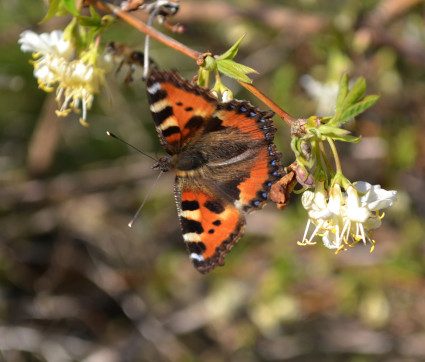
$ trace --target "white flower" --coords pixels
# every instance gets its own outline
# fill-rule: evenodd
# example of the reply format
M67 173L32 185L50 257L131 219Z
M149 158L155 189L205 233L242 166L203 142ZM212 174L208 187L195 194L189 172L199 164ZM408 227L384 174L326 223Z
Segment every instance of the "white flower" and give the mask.
M302 196L302 205L308 212L309 219L306 227L302 242L299 242L300 245L315 244L312 240L318 232L322 230L326 230L329 226L329 220L333 218L333 213L328 209L327 198L328 200L327 194L325 190L323 182L317 182L314 194L312 191L305 191ZM310 238L307 238L307 234L310 228L311 223L316 226Z
M389 191L382 189L380 185L372 185L366 182L361 181L353 184L357 191L363 195L360 198L360 202L368 207L369 210L374 211L380 210L392 206L395 201L397 201L396 196L397 192L393 190Z
M105 75L111 68L111 59L109 55L106 56L97 54L97 50L89 50L77 59L72 59L75 50L71 43L63 39L64 35L62 31L55 30L50 33L44 33L39 35L31 31L24 31L21 35L19 42L23 51L32 51L33 55L34 75L37 79L40 88L47 92L51 92L56 88L56 99L59 105L59 110L56 112L58 116L65 116L72 110L78 113L81 106L82 112L82 116L79 121L84 125L87 125L86 121L87 110L91 108L93 102L94 94L99 93L101 87L105 86Z
M302 203L305 209L308 210L308 214L311 219L326 219L332 217L332 213L328 209L327 205L327 201L328 197L324 187L324 182L318 182L315 189L314 193L310 191L305 191L302 196Z
M343 218L343 228L342 232L343 240L348 244L352 238L356 244L360 240L366 244L366 242L374 243L368 235L367 232L373 226L379 227L381 222L380 218L373 214L365 205L361 205L357 190L351 185L347 187L347 195Z
M57 101L61 104L60 109L56 112L60 116L67 115L71 109L74 111L79 108L81 102L82 114L80 122L85 125L87 110L91 108L93 102L94 94L98 93L100 89L105 83L105 70L102 69L89 64L84 63L80 60L74 60L65 67L57 89Z
M342 244L342 229L343 231L342 223L344 211L345 198L342 193L340 185L336 183L332 186L330 190L330 194L328 203L327 208L332 216L323 224L327 226L322 236L322 240L327 247L331 249L339 249Z
M73 56L74 48L70 42L63 39L63 32L60 30L55 30L50 33L46 33L38 34L29 30L25 30L27 31L22 32L18 41L21 45L21 50L24 52L32 52L36 54L47 55L57 55L62 57L68 60Z
M303 238L303 241L298 243L301 245L314 244L313 239L316 236L322 237L322 241L327 248L339 251L345 249L345 245L352 246L360 241L366 244L367 242L372 244L372 251L376 242L372 239L372 234L371 230L378 228L381 224L381 220L384 215L380 216L379 211L392 205L396 200L396 191L387 191L383 189L378 185L371 185L365 182L358 182L353 185L349 185L344 193L338 184L334 184L329 192L330 196L327 198L323 183L318 183L315 192L307 191L303 194L302 201L304 208L307 210L309 218ZM317 226L309 238L306 237L311 223Z
M58 75L60 75L63 70L63 66L70 60L74 52L74 48L70 42L63 39L63 32L59 30L55 30L50 33L46 33L38 34L32 31L28 30L21 33L20 38L17 42L21 44L21 50L24 52L32 51L34 70L34 76L38 79L39 87L48 92L53 90L52 86L58 81ZM52 70L56 68L56 72Z

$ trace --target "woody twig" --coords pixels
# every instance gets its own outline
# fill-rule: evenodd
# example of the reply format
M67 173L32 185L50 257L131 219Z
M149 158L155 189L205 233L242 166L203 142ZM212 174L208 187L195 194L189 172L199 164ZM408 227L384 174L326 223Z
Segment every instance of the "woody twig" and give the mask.
M190 48L170 37L151 27L150 27L140 20L130 14L111 4L98 1L90 1L91 4L94 5L100 9L114 14L121 19L142 32L161 42L167 46L197 61L202 55L202 53ZM239 81L236 81L271 109L290 126L295 119L254 86L250 84Z

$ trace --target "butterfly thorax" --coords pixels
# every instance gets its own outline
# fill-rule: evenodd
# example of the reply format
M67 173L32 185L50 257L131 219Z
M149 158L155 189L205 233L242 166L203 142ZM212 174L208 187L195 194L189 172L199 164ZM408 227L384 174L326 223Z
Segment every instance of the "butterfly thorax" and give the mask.
M176 173L177 176L194 176L200 172L200 171L206 163L206 160L201 152L195 152L192 150L188 150L172 156L169 166L172 171Z
M256 145L250 145L246 140L238 139L236 136L234 139L223 141L223 131L218 131L203 136L199 141L192 145L188 145L177 154L173 155L170 160L169 167L177 176L222 179L223 181L229 177L234 178L239 173L244 174L243 169L245 169L247 160L257 153ZM240 170L238 164L246 164ZM229 165L232 165L232 171L229 171Z

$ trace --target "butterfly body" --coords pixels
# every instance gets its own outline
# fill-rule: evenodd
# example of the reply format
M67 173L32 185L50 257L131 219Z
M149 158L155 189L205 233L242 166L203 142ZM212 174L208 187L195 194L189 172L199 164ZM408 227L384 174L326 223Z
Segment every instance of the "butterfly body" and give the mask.
M183 79L175 72L154 71L149 78L147 85L150 107L161 143L168 155L166 161L167 167L176 174L175 189L175 197L184 240L191 259L199 272L205 273L224 263L224 257L243 234L246 222L244 214L263 207L267 201L271 185L281 177L283 173L280 162L280 155L272 142L275 131L271 119L273 113L261 111L247 102L234 100L221 104L205 89Z

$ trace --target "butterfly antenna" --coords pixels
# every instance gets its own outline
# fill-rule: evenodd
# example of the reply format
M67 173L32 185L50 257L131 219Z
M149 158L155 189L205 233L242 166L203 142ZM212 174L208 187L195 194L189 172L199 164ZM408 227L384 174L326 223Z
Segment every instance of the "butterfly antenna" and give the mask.
M146 153L142 151L136 147L130 144L114 134L108 131L106 133L107 135L120 141L130 147L142 154L156 162L158 162L158 160Z
M165 171L160 171L155 181L149 190L144 199L141 205L133 217L128 224L129 227L131 228L134 222L138 217L141 211L150 195L153 190L157 184L159 180L159 179L164 172Z

